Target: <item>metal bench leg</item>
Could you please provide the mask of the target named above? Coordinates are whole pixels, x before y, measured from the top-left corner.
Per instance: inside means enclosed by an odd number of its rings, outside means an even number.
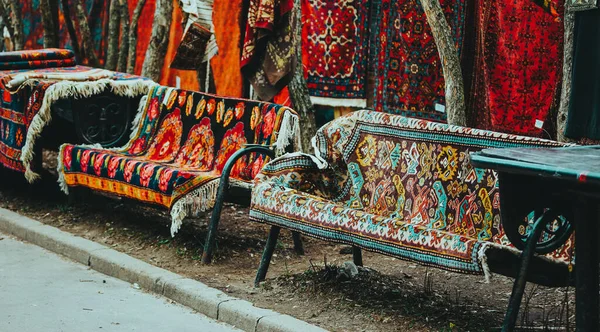
[[[304,255],[305,253],[300,233],[295,231],[292,231],[292,235],[294,244],[294,248],[295,252],[299,255]]]
[[[361,248],[354,246],[352,246],[353,261],[356,266],[363,266],[362,252]]]
[[[255,287],[258,287],[259,283],[265,280],[266,276],[270,263],[277,241],[280,231],[280,227],[276,226],[272,226],[270,230],[268,238],[265,247],[261,260],[257,273],[255,280]]]
[[[227,182],[222,175],[220,184],[218,190],[214,206],[212,211],[203,253],[202,258],[202,264],[210,264],[212,260],[214,247],[219,223],[227,189],[228,187],[228,181]],[[228,180],[229,174],[225,174],[227,175],[227,180]]]
[[[504,320],[502,330],[504,332],[509,332],[513,331],[515,327],[527,280],[529,266],[535,252],[537,242],[544,228],[548,222],[545,213],[535,222],[532,233],[528,237],[525,248],[521,255],[521,262],[519,270],[514,283],[507,310]]]
[[[258,145],[248,145],[244,148],[239,150],[232,154],[224,165],[220,179],[220,183],[215,201],[215,204],[213,209],[203,252],[202,259],[202,264],[209,264],[212,260],[215,241],[223,205],[229,186],[229,178],[232,170],[237,160],[250,153],[256,152],[265,154],[273,159],[274,155],[274,152],[266,146]]]

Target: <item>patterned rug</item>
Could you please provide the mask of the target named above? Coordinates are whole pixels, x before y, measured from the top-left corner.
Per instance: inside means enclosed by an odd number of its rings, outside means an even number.
[[[371,0],[350,0],[346,1],[326,0],[302,0],[302,44],[304,72],[312,101],[317,105],[366,107],[367,60],[369,53],[369,12]]]
[[[50,107],[58,100],[64,98],[85,98],[102,92],[109,87],[113,93],[120,96],[138,96],[146,93],[150,87],[157,84],[153,82],[137,76],[113,72],[110,78],[104,77],[94,80],[82,81],[31,79],[23,82],[17,92],[13,93],[2,82],[21,74],[33,72],[30,70],[12,70],[8,71],[0,71],[0,140],[0,163],[6,167],[24,173],[28,181],[32,182],[40,176],[32,168],[34,146],[43,129],[51,120],[51,114]],[[94,68],[82,66],[67,67],[35,70],[35,74],[59,75],[76,75],[80,77],[82,73],[95,72]]]
[[[250,216],[252,220],[280,226],[331,241],[348,244],[427,265],[463,273],[488,274],[486,252],[491,248],[515,253],[500,223],[500,207],[497,175],[495,171],[473,168],[468,154],[488,147],[555,147],[563,145],[553,141],[480,130],[371,111],[359,111],[335,120],[320,128],[315,138],[315,156],[303,154],[286,155],[266,165],[255,181]],[[547,259],[568,262],[571,256],[573,242],[569,242]]]
[[[249,81],[260,100],[270,100],[285,87],[290,80],[297,61],[295,54],[295,45],[290,24],[290,13],[293,7],[293,0],[250,0],[243,43],[241,61],[242,72]]]
[[[253,144],[276,145],[279,151],[285,149],[292,139],[298,137],[297,115],[289,108],[274,104],[222,97],[160,86],[153,88],[142,100],[142,108],[133,127],[134,131],[128,144],[120,149],[104,149],[93,147],[66,144],[62,146],[59,155],[59,182],[66,193],[71,186],[84,186],[92,189],[130,198],[170,209],[173,223],[171,229],[172,235],[178,230],[183,219],[189,214],[194,215],[213,207],[221,172],[229,157],[248,143]],[[259,172],[266,160],[262,154],[252,154],[237,161],[231,174],[234,180],[248,182]]]
[[[372,17],[377,17],[372,34],[375,85],[374,98],[374,108],[379,111],[438,121],[445,121],[445,85],[439,55],[425,14],[419,0],[375,0]],[[458,50],[462,54],[464,27],[467,10],[465,0],[440,0],[447,20],[451,27]]]
[[[530,0],[522,0],[493,2],[478,0],[476,10],[476,49],[472,97],[469,107],[473,112],[473,126],[484,129],[541,137],[551,137],[543,131],[551,126],[550,114],[557,108],[562,76],[563,46],[564,28],[562,20]],[[563,0],[554,0],[558,13],[564,13]]]
[[[62,67],[66,67],[75,66],[75,56],[72,51],[65,49],[44,49],[40,50],[19,51],[9,52],[0,52],[0,70],[28,69]]]

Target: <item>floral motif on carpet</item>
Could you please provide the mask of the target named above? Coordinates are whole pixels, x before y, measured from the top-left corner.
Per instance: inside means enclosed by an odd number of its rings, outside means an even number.
[[[315,104],[334,106],[349,106],[362,107],[366,106],[366,95],[367,63],[369,48],[369,18],[370,0],[348,0],[344,1],[326,0],[302,0],[302,32],[304,73],[307,81],[307,86]]]
[[[551,147],[562,146],[557,142],[448,125],[429,121],[370,111],[359,111],[345,117],[339,118],[321,128],[316,135],[316,157],[302,154],[281,157],[268,164],[257,177],[252,199],[250,217],[254,220],[295,230],[320,238],[349,244],[409,260],[458,272],[481,274],[486,273],[485,252],[490,247],[513,251],[500,222],[498,177],[493,171],[473,168],[470,163],[469,153],[490,147]],[[554,258],[568,262],[570,253],[568,244],[554,254]],[[328,167],[319,166],[319,159],[328,163]]]
[[[275,104],[229,98],[163,87],[154,87],[148,94],[134,129],[134,134],[128,144],[120,149],[106,149],[66,144],[61,147],[59,169],[61,187],[66,191],[73,186],[84,186],[94,190],[131,198],[170,209],[173,220],[172,229],[173,234],[178,230],[183,219],[189,214],[197,214],[213,206],[223,166],[232,154],[243,147],[246,143],[287,146],[290,139],[297,135],[297,131],[289,132],[289,128],[297,128],[297,115],[289,108]],[[254,153],[237,160],[231,174],[233,181],[250,182],[261,168],[266,160],[261,154]]]
[[[375,85],[374,98],[374,108],[378,111],[445,122],[445,83],[437,47],[425,14],[419,0],[376,0],[373,17],[377,17],[372,34]],[[451,28],[453,37],[460,54],[462,50],[467,3],[463,0],[441,0],[440,3]]]
[[[552,121],[549,116],[558,105],[558,95],[561,87],[562,73],[564,28],[562,20],[548,12],[530,0],[496,2],[476,1],[476,31],[477,35],[472,99],[469,108],[473,111],[474,125],[479,128],[540,137],[545,136],[544,131]],[[562,0],[555,0],[557,12],[563,13],[564,5]]]

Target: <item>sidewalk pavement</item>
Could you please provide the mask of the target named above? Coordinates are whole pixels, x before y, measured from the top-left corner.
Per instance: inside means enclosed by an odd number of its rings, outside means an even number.
[[[22,242],[0,233],[0,331],[21,331],[25,332],[50,331],[231,331],[240,331],[228,325],[218,322],[188,308],[161,297],[144,292],[134,285],[92,270],[85,266],[68,260],[34,245]]]
[[[290,316],[278,313],[274,311],[257,307],[250,302],[233,297],[217,289],[212,288],[196,280],[190,279],[144,262],[100,244],[71,234],[8,210],[0,208],[0,231],[14,236],[68,258],[103,274],[117,278],[130,284],[138,284],[142,289],[167,298],[197,311],[211,318],[229,324],[246,332],[322,332],[326,330]],[[47,273],[42,267],[34,271],[39,274]],[[4,301],[0,291],[0,304]],[[0,305],[0,318],[4,308]],[[0,249],[0,258],[4,254]],[[2,283],[2,274],[0,274],[0,283]]]

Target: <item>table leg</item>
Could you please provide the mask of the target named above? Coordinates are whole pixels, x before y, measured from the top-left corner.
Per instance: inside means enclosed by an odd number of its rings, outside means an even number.
[[[597,201],[588,198],[582,197],[575,212],[576,233],[575,238],[576,244],[575,248],[576,270],[576,331],[599,331],[599,298],[598,296],[599,288],[598,263],[599,265],[598,252],[598,238],[599,206]]]

